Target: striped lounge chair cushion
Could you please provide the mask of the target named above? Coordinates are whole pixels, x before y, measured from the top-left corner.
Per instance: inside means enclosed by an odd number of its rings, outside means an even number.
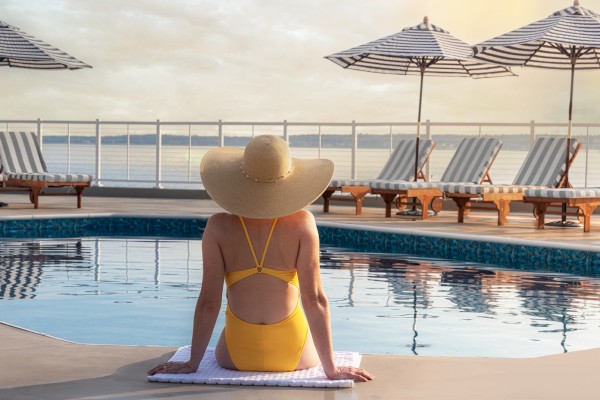
[[[398,143],[379,174],[375,180],[393,180],[410,181],[414,180],[414,164],[416,140],[412,139],[401,139]],[[428,140],[420,140],[419,149],[419,170],[423,167],[429,156],[434,146],[434,141]],[[374,180],[354,179],[335,179],[330,182],[330,187],[354,186],[368,186]]]
[[[553,187],[558,185],[565,171],[566,159],[565,161],[567,141],[567,138],[538,138],[528,153],[523,163],[511,185],[476,185],[460,184],[452,185],[448,184],[443,186],[442,190],[446,193],[473,194],[496,193],[516,193],[523,192],[528,189],[533,189],[543,187]],[[579,144],[576,139],[572,139],[571,143],[570,158],[574,154]]]
[[[478,184],[482,181],[485,175],[500,149],[503,143],[496,138],[485,138],[473,137],[471,138],[464,138],[460,143],[456,151],[442,177],[440,182],[470,182]]]
[[[475,137],[473,138],[464,138],[460,143],[455,153],[442,177],[442,182],[476,183],[480,183],[496,156],[502,145],[502,142],[493,138],[483,138]],[[432,188],[439,188],[440,182],[418,182],[396,181],[391,180],[389,181],[375,181],[371,183],[371,189],[390,190],[395,190],[399,191]]]
[[[559,183],[565,171],[566,165],[566,159],[567,138],[549,138],[538,138],[529,152],[514,180],[512,185],[534,186],[556,187]],[[570,159],[578,147],[579,143],[576,139],[571,139]]]
[[[399,180],[410,181],[415,180],[414,173],[416,140],[410,139],[404,139],[399,141],[382,170],[376,179],[381,180]],[[433,148],[434,142],[431,140],[419,140],[419,157],[418,164],[419,170],[423,167]]]
[[[51,183],[76,183],[91,182],[93,176],[82,174],[63,174],[41,173],[9,173],[7,175],[9,179],[22,180],[39,181],[43,181]]]
[[[500,194],[505,193],[523,193],[526,189],[531,187],[508,185],[489,185],[466,183],[445,183],[440,185],[441,190],[446,193],[469,194],[479,194],[496,193]]]
[[[32,132],[0,132],[0,160],[2,164],[4,173],[43,173],[48,172],[39,147],[36,135]]]
[[[558,199],[573,198],[600,198],[600,188],[565,188],[559,189],[537,188],[527,189],[524,193],[525,197],[538,198],[554,198]]]
[[[418,182],[396,181],[373,181],[370,186],[372,190],[377,190],[375,189],[384,190],[400,191],[409,190],[422,189],[439,188],[439,183],[435,182]]]

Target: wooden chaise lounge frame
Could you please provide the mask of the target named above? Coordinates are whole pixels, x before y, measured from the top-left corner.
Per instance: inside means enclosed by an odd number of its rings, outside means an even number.
[[[597,207],[600,206],[600,189],[596,188],[591,189],[587,188],[580,189],[572,188],[563,188],[561,189],[532,189],[525,191],[523,202],[533,204],[535,213],[537,220],[537,229],[544,229],[546,215],[575,216],[579,218],[583,223],[584,232],[590,232],[591,228],[591,217]],[[562,205],[567,206],[567,211],[562,211]],[[577,211],[569,211],[568,208],[575,208]],[[556,209],[560,209],[560,211],[550,210],[551,208]]]

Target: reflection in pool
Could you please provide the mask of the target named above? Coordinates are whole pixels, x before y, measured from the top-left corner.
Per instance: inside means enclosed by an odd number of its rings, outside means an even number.
[[[330,300],[335,348],[339,350],[353,350],[365,353],[393,354],[527,357],[600,347],[600,278],[553,273],[514,271],[495,266],[392,254],[376,254],[322,246],[322,271],[324,286]],[[77,342],[118,344],[179,346],[189,344],[192,315],[201,280],[201,242],[197,240],[130,238],[86,238],[51,240],[0,240],[0,321]],[[216,329],[222,329],[224,319],[221,315]]]

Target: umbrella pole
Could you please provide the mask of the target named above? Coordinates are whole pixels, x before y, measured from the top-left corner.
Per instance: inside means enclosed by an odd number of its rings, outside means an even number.
[[[568,123],[567,142],[567,146],[565,160],[566,162],[564,187],[569,187],[569,180],[568,176],[569,172],[570,150],[571,143],[572,125],[572,118],[573,100],[574,84],[574,80],[575,66],[576,60],[573,60],[572,63],[571,74],[570,95],[569,108]]]
[[[416,132],[415,157],[414,173],[415,183],[418,179],[418,174],[419,170],[418,166],[419,162],[419,150],[421,117],[423,86],[425,66],[421,66],[420,81],[419,101],[418,110],[418,114]],[[417,199],[413,198],[412,200],[413,204],[412,210],[415,212]]]
[[[572,123],[573,98],[574,90],[574,80],[575,68],[577,60],[577,53],[573,47],[570,57],[571,59],[571,70],[570,93],[568,116],[567,139],[567,145],[565,157],[565,169],[564,180],[561,186],[566,188],[570,187],[569,178],[570,151],[571,145]],[[561,220],[548,223],[547,225],[569,227],[581,226],[578,223],[574,222],[567,223],[567,204],[562,202],[561,209],[562,213]]]
[[[567,145],[565,159],[565,178],[563,186],[567,188],[570,186],[569,181],[569,175],[570,153],[571,142],[572,120],[573,99],[574,85],[574,78],[576,58],[573,58],[571,64],[572,64],[571,71],[570,96],[569,107],[568,124],[567,141]],[[562,221],[563,225],[566,224],[567,217],[566,215],[567,207],[566,203],[562,203]]]
[[[423,89],[424,71],[424,67],[421,67],[420,82],[420,90],[419,97],[418,114],[416,134],[415,159],[414,173],[415,181],[417,181],[418,177],[419,149],[420,133],[421,117],[422,99]]]

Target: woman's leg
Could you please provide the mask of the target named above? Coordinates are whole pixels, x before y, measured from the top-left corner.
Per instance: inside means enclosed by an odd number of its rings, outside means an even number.
[[[219,339],[215,352],[215,356],[218,363],[221,367],[228,369],[236,370],[237,369],[232,361],[227,348],[226,343],[225,336],[223,331]]]

